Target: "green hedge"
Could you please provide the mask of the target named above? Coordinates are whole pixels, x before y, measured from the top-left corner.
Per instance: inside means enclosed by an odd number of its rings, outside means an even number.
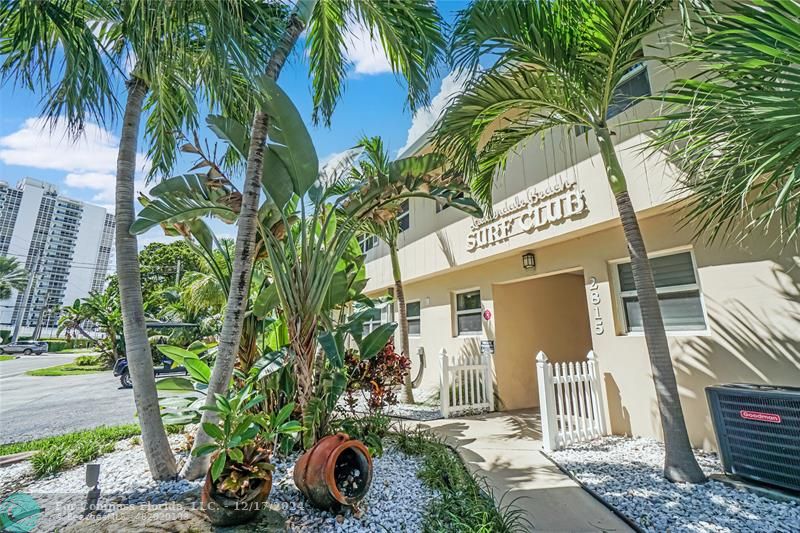
[[[40,339],[44,342],[48,342],[48,351],[53,352],[58,352],[71,349],[86,348],[90,346],[90,343],[88,339],[74,339]]]

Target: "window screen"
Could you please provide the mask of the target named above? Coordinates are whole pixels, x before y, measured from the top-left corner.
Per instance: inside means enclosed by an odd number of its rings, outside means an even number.
[[[705,319],[700,292],[690,251],[652,258],[650,262],[666,331],[689,331],[706,329]],[[641,310],[636,292],[632,269],[630,262],[617,265],[622,304],[625,322],[625,331],[630,332],[639,332],[643,330]]]

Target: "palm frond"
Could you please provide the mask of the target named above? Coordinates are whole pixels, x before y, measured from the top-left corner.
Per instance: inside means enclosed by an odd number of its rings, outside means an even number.
[[[98,3],[81,0],[54,0],[43,2],[36,0],[11,0],[0,4],[0,54],[3,58],[0,64],[0,76],[4,82],[9,81],[41,95],[44,114],[50,122],[64,118],[70,133],[77,135],[81,133],[87,120],[106,125],[111,122],[120,108],[113,88],[110,58],[91,29],[94,21],[105,16]]]
[[[344,2],[321,0],[316,6],[308,28],[308,45],[310,69],[314,75],[312,84],[313,92],[313,119],[316,124],[321,118],[326,125],[330,125],[330,117],[343,92],[346,77],[347,63],[345,56],[345,40],[347,28],[347,7]]]
[[[706,19],[707,31],[679,61],[700,66],[701,74],[693,79],[677,80],[663,97],[668,107],[662,119],[669,121],[656,137],[653,147],[666,150],[671,160],[684,171],[683,185],[691,195],[688,220],[712,241],[718,238],[739,238],[774,225],[779,229],[782,242],[789,242],[800,232],[800,130],[797,107],[800,91],[800,5],[797,0],[778,0],[735,4],[730,11]]]
[[[582,126],[589,130],[606,128],[606,119],[620,84],[633,66],[642,61],[642,40],[653,32],[669,4],[670,0],[609,0],[601,2],[572,0],[535,0],[528,2],[496,2],[489,0],[476,0],[459,15],[450,45],[451,61],[458,70],[471,72],[473,76],[465,88],[452,102],[439,124],[434,137],[435,149],[447,155],[453,163],[450,172],[462,175],[485,208],[490,207],[492,185],[498,174],[503,172],[508,157],[516,147],[530,137],[558,127]],[[488,61],[492,64],[481,70],[478,66]]]
[[[390,2],[383,0],[319,0],[314,9],[309,29],[309,49],[314,107],[313,116],[315,123],[320,122],[329,125],[334,108],[342,93],[347,70],[346,53],[346,38],[347,24],[354,22],[362,24],[379,42],[389,61],[393,72],[404,80],[407,86],[407,102],[412,111],[427,104],[430,98],[429,85],[436,72],[437,65],[444,55],[445,42],[442,32],[444,23],[434,2],[430,0],[406,0]]]

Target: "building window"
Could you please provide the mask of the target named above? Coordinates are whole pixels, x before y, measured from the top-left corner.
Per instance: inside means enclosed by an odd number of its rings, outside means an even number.
[[[367,234],[363,234],[357,237],[357,239],[360,247],[363,253],[365,253],[369,250],[377,246],[377,236]]]
[[[409,229],[410,225],[410,221],[409,200],[405,199],[401,204],[396,218],[399,228],[401,232]]]
[[[456,330],[458,335],[482,333],[481,298],[479,290],[472,290],[456,294]]]
[[[406,302],[406,314],[408,326],[408,331],[409,335],[417,336],[421,334],[421,301]]]
[[[362,334],[365,336],[374,330],[381,325],[382,321],[382,312],[380,308],[372,308],[368,316],[370,317],[363,323],[363,330]]]
[[[691,331],[706,330],[706,325],[701,293],[697,281],[693,258],[690,251],[651,257],[650,262],[666,331]],[[625,323],[625,332],[643,332],[642,314],[636,291],[630,262],[617,264],[617,272],[622,313]]]

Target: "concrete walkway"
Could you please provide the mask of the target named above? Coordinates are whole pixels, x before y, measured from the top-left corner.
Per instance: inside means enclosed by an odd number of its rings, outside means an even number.
[[[470,469],[483,476],[494,490],[494,497],[504,505],[516,499],[515,505],[524,510],[536,531],[561,532],[630,532],[631,528],[573,481],[541,453],[541,438],[538,411],[524,410],[489,414],[471,417],[438,420],[420,423],[420,427],[428,428],[440,435],[458,451]]]

